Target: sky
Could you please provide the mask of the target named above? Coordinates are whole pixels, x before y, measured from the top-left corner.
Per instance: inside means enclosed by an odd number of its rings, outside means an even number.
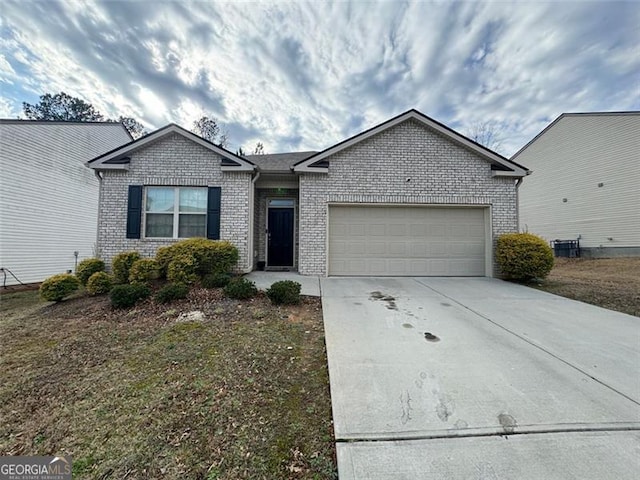
[[[596,1],[512,2],[466,1],[317,1],[312,2],[114,1],[0,0],[0,119],[22,116],[22,102],[36,103],[40,95],[63,91],[91,103],[107,117],[132,116],[152,130],[173,122],[189,129],[202,114],[217,118],[229,133],[231,149],[250,151],[259,140],[267,153],[323,149],[412,108],[466,135],[483,123],[498,133],[502,141],[497,151],[509,157],[563,112],[640,110],[640,2]]]

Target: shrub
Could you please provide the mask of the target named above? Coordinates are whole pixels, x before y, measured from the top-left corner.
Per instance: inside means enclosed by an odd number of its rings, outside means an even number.
[[[112,267],[114,278],[116,283],[123,284],[128,283],[130,270],[134,262],[141,258],[139,253],[135,251],[131,251],[127,252],[123,252],[115,256],[112,261]]]
[[[220,273],[215,274],[209,274],[205,275],[202,279],[202,287],[209,289],[212,288],[221,288],[226,286],[230,282],[231,278],[230,274]]]
[[[183,254],[185,255],[176,256],[169,264],[167,270],[167,278],[170,282],[177,283],[191,284],[197,280],[196,270],[197,264],[195,258],[191,255]]]
[[[44,300],[58,302],[75,291],[80,287],[80,282],[75,275],[67,274],[57,274],[46,279],[41,285],[39,291],[40,295]]]
[[[113,284],[113,280],[111,276],[105,272],[97,272],[91,275],[88,280],[86,286],[87,291],[92,295],[103,294],[109,293],[111,289]]]
[[[210,240],[202,238],[192,238],[181,241],[169,246],[159,248],[156,254],[156,260],[159,264],[161,275],[168,275],[168,268],[171,261],[180,256],[189,255],[195,259],[196,265],[195,273],[200,276],[212,273],[229,273],[237,263],[238,259],[238,250],[234,245],[227,241],[222,241]]]
[[[166,285],[158,291],[155,298],[157,302],[162,303],[168,303],[174,300],[186,298],[188,294],[189,290],[189,286],[183,283],[172,283]]]
[[[105,271],[105,265],[103,261],[97,258],[90,258],[83,260],[77,265],[76,272],[76,276],[82,285],[86,285],[89,279],[94,273],[101,272]]]
[[[506,278],[523,281],[529,281],[535,278],[545,278],[549,273],[553,267],[554,263],[553,251],[544,239],[532,234],[526,233],[514,233],[500,236],[497,241],[496,256],[497,262],[503,274]]]
[[[129,276],[128,278],[130,283],[147,283],[158,278],[159,276],[159,270],[157,262],[153,259],[146,258],[137,260],[133,263],[129,271]]]
[[[296,304],[300,303],[301,284],[290,280],[286,280],[284,281],[280,281],[273,283],[269,289],[267,289],[266,294],[273,304]]]
[[[253,282],[241,277],[231,279],[224,289],[224,292],[228,297],[236,299],[245,299],[253,297],[257,294],[257,289],[254,282]]]
[[[133,306],[140,300],[147,298],[151,293],[150,288],[144,284],[121,284],[113,287],[110,292],[110,297],[111,303],[114,308],[127,308]]]

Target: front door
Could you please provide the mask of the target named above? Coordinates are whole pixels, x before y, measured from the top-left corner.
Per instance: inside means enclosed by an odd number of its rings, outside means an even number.
[[[267,266],[272,267],[293,267],[294,263],[294,208],[290,207],[268,207],[267,239],[268,237]]]

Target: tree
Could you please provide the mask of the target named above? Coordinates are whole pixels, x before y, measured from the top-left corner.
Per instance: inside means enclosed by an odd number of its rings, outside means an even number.
[[[243,147],[239,147],[236,151],[235,153],[237,156],[241,156],[244,157],[246,155],[242,148]]]
[[[23,111],[26,117],[33,120],[64,121],[75,121],[79,122],[94,121],[100,121],[104,120],[103,115],[99,112],[90,104],[78,98],[70,96],[64,92],[53,94],[45,94],[40,96],[40,103],[32,104],[23,101]]]
[[[501,148],[503,140],[497,124],[492,121],[486,121],[484,122],[475,122],[468,130],[468,134],[469,138],[491,150],[496,151]]]
[[[149,133],[146,129],[144,125],[135,119],[131,117],[127,117],[119,116],[117,122],[122,123],[135,140]]]
[[[253,152],[254,155],[261,155],[265,154],[263,142],[257,142]]]
[[[206,140],[219,146],[225,148],[228,144],[228,133],[220,128],[217,119],[206,116],[202,116],[201,118],[193,123],[192,131]]]

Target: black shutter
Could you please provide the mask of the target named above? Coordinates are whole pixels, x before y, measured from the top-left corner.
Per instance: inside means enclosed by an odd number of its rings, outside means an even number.
[[[143,186],[139,185],[130,185],[128,193],[127,221],[126,232],[126,238],[131,239],[139,239],[141,235],[142,199],[143,190]]]
[[[216,240],[220,239],[220,222],[221,200],[221,187],[208,187],[208,194],[207,217],[207,238],[210,239]]]

